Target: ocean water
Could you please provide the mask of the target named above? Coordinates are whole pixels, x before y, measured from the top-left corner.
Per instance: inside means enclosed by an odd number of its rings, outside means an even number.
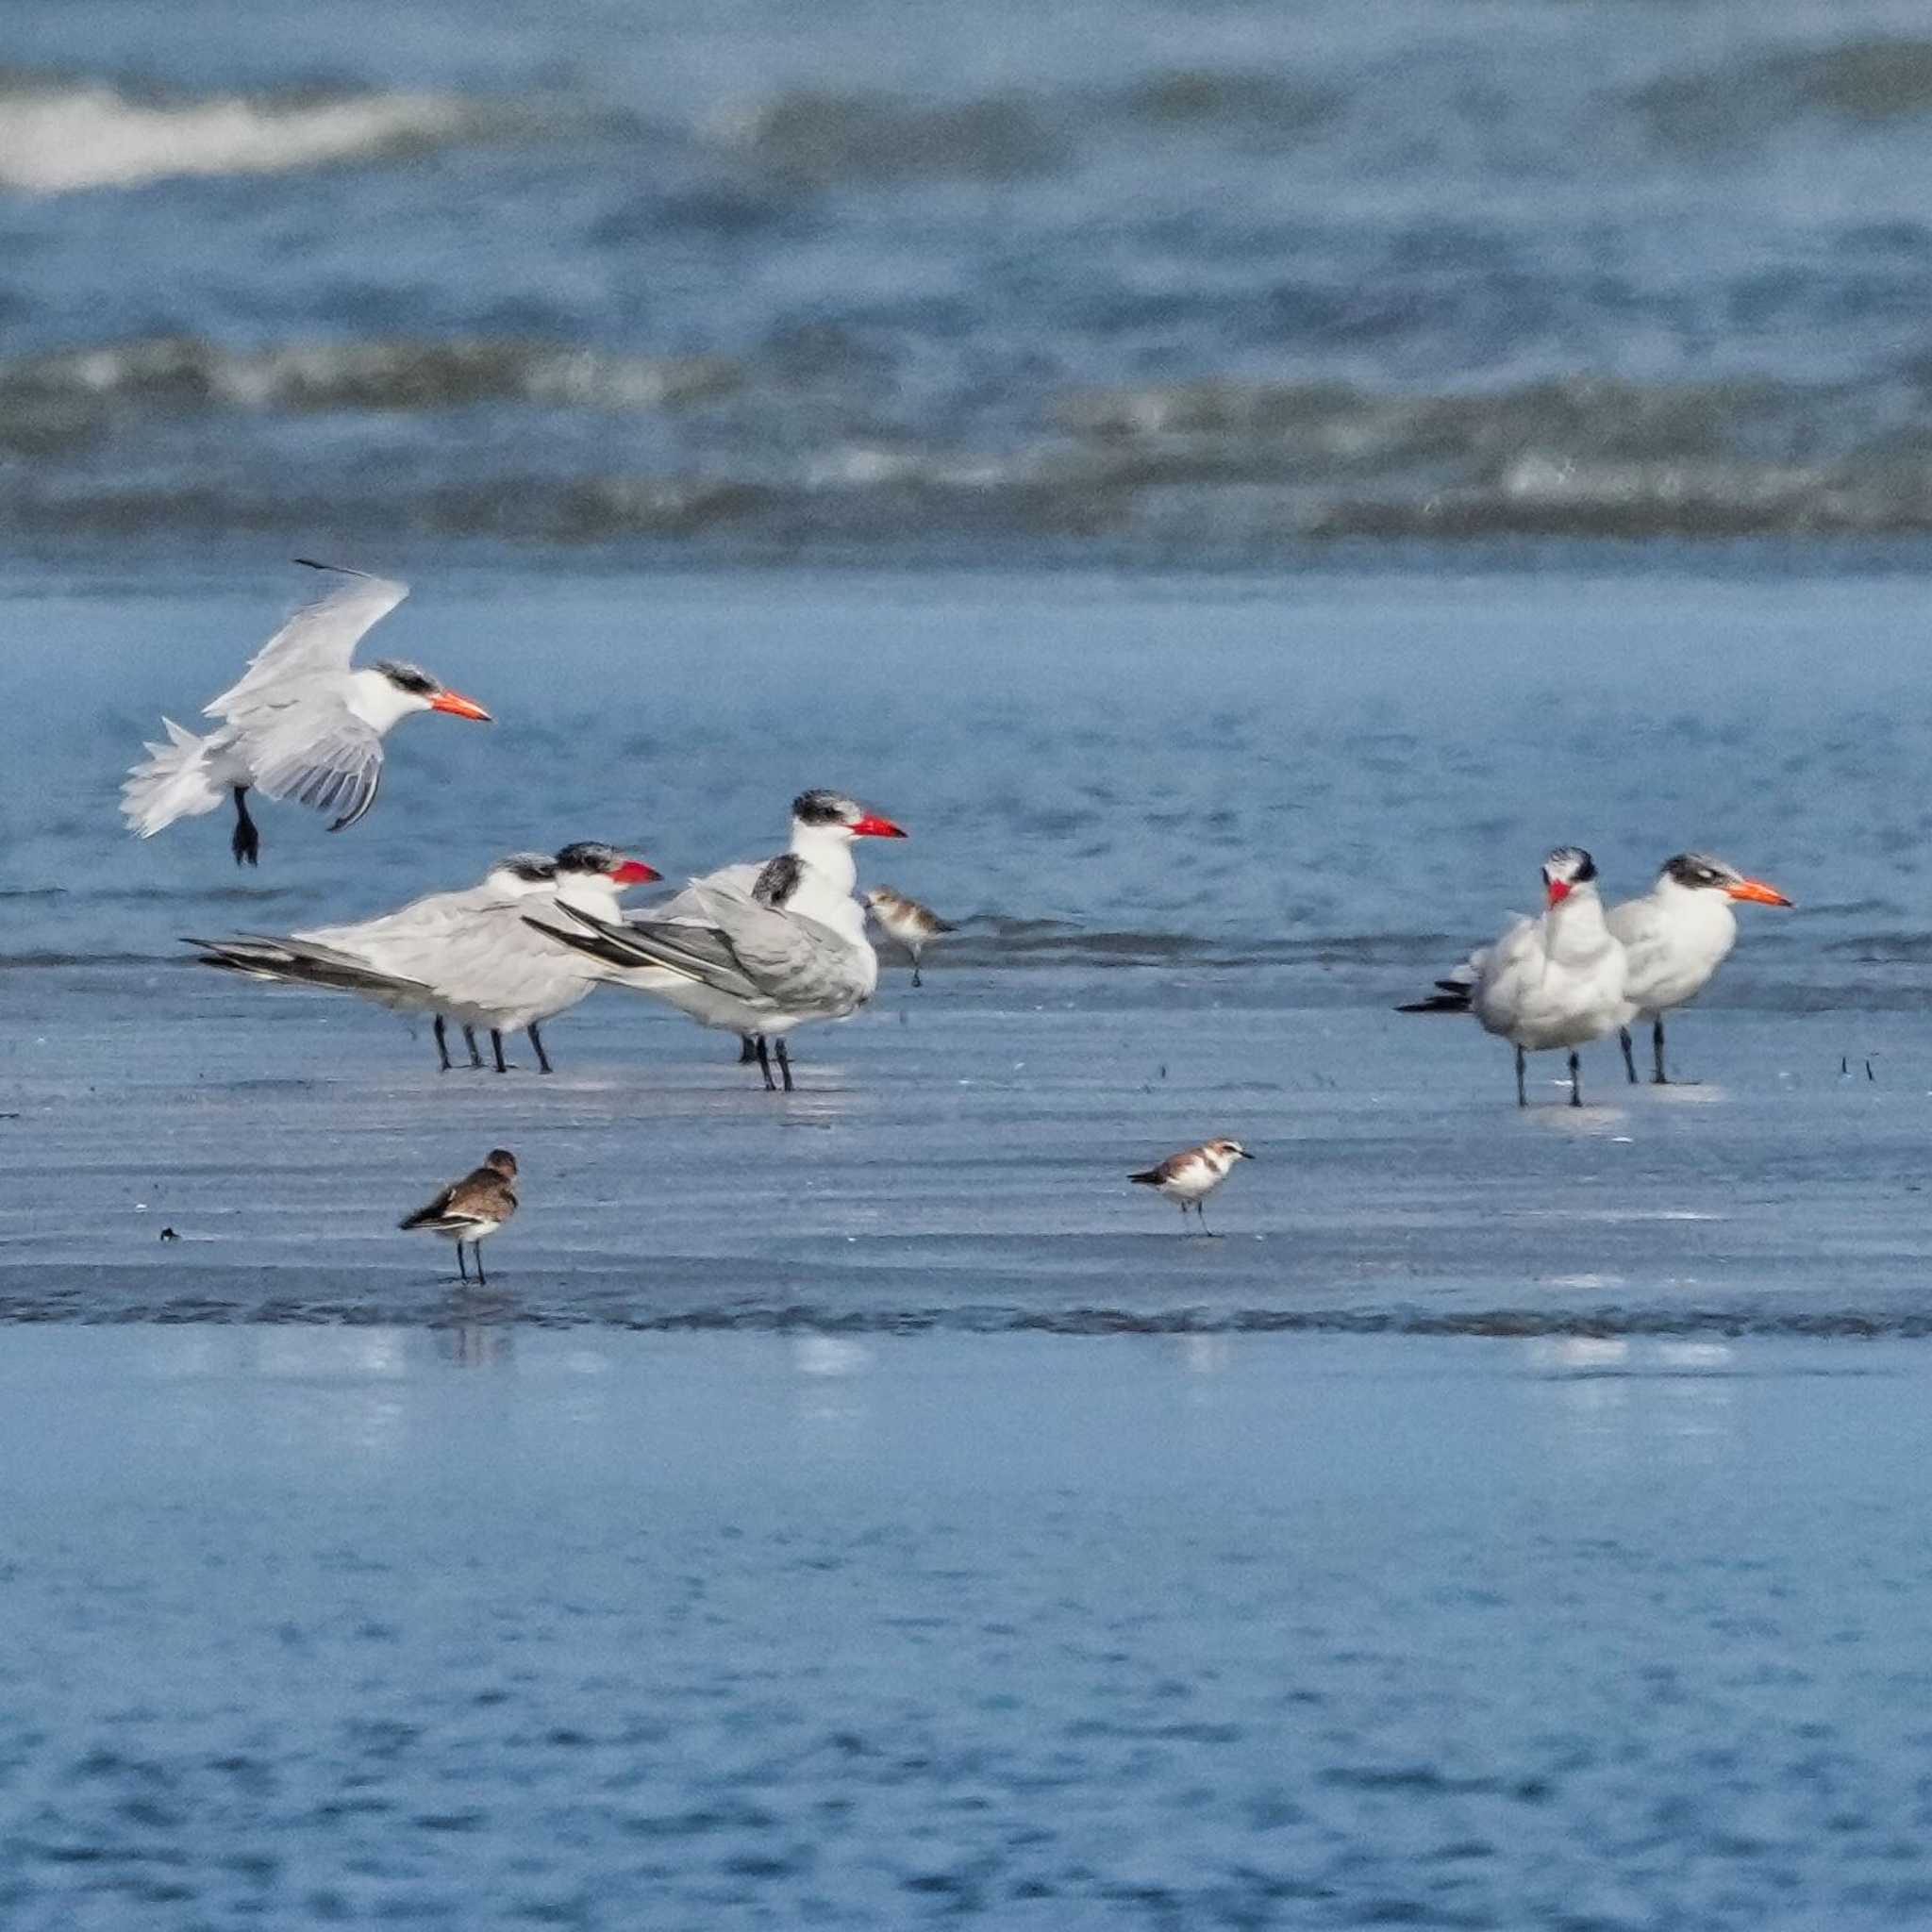
[[[408,6],[32,4],[0,25],[0,1917],[36,1932],[319,1924],[1119,1926],[1851,1927],[1924,1924],[1927,993],[1924,620],[1932,36],[1905,4],[1580,5],[1556,0],[908,9],[430,0]],[[475,877],[503,851],[604,837],[680,877],[774,847],[794,791],[845,788],[912,831],[862,867],[960,921],[915,991],[894,958],[865,1012],[797,1036],[798,1093],[766,1095],[723,1037],[605,992],[548,1031],[557,1075],[438,1074],[427,1035],[352,1001],[241,983],[193,966],[180,937],[350,920]],[[267,807],[261,869],[237,871],[219,818],[129,839],[115,790],[164,712],[187,723],[313,582],[284,559],[318,554],[410,579],[373,641],[479,698],[499,722],[405,724],[375,812],[345,835]],[[1468,1026],[1392,1011],[1525,905],[1555,842],[1589,845],[1616,894],[1703,846],[1788,891],[1672,1035],[1675,1086],[1631,1088],[1600,1045],[1574,1112],[1546,1061],[1519,1113],[1506,1050]],[[476,1291],[398,1218],[499,1143],[522,1158],[525,1205]],[[1254,1149],[1193,1238],[1126,1173],[1213,1131]]]
[[[0,1903],[23,1932],[256,1925],[1235,1927],[1870,1928],[1923,1924],[1932,1892],[1925,1827],[1927,1353],[1907,1342],[1463,1341],[1350,1338],[708,1337],[206,1327],[14,1331],[0,1359],[0,1486],[8,1525],[0,1624]]]
[[[670,9],[623,1],[291,5],[189,0],[161,15],[117,0],[21,0],[0,39],[0,530],[23,541],[291,531],[618,544],[707,554],[1253,559],[1335,536],[1890,534],[1927,527],[1932,36],[1910,0],[1771,0],[1753,6],[1324,0],[1278,10],[1222,0],[1036,8],[982,0],[936,20],[859,0]]]

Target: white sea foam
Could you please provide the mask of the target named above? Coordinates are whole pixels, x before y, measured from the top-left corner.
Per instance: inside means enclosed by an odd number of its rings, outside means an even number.
[[[0,97],[0,188],[45,196],[99,188],[139,186],[168,178],[278,173],[351,160],[456,139],[479,125],[475,108],[457,98],[434,94],[389,93],[275,101],[237,95],[181,100],[132,98],[105,82],[32,89]]]

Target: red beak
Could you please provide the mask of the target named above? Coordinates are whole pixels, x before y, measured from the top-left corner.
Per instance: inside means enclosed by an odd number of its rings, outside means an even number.
[[[902,839],[908,836],[904,830],[889,820],[877,816],[868,815],[852,824],[849,828],[855,837],[873,836]]]
[[[662,875],[644,861],[626,858],[614,867],[608,875],[613,883],[621,888],[660,880]]]
[[[1547,902],[1549,907],[1553,908],[1570,894],[1572,888],[1571,883],[1559,878],[1546,879]]]
[[[478,722],[492,722],[491,714],[472,700],[453,691],[443,690],[430,700],[430,709]]]

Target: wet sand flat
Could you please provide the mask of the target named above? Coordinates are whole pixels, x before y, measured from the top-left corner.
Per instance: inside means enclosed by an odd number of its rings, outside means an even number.
[[[1516,1108],[1508,1052],[1467,1023],[1307,1004],[1278,972],[1227,968],[982,971],[936,964],[918,992],[890,969],[876,1003],[851,1022],[799,1035],[799,1092],[773,1096],[734,1061],[734,1041],[608,991],[549,1029],[558,1073],[438,1073],[428,1036],[352,1001],[259,987],[186,966],[21,973],[25,1024],[0,1054],[10,1119],[0,1121],[10,1182],[0,1204],[0,1319],[358,1321],[878,1329],[1367,1327],[1491,1332],[1924,1333],[1924,1084],[1932,1034],[1921,1014],[1696,1010],[1675,1029],[1683,1086],[1628,1088],[1613,1043],[1587,1055],[1587,1108],[1570,1109],[1558,1055],[1537,1062],[1532,1108]],[[448,1243],[394,1229],[430,1190],[500,1144],[519,1155],[525,1212],[490,1248],[491,1295],[461,1293]],[[1208,1133],[1233,1133],[1256,1152],[1208,1207],[1215,1241],[1184,1235],[1174,1208],[1126,1181],[1128,1171]]]

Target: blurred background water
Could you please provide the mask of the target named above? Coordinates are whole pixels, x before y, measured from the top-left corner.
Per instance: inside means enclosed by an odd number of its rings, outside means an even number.
[[[253,535],[640,544],[683,555],[1262,559],[1312,536],[1896,534],[1932,525],[1932,24],[1907,0],[1763,0],[1763,4],[1170,0],[905,9],[857,0],[672,8],[628,0],[341,0],[329,5],[19,0],[0,34],[0,538]]]

